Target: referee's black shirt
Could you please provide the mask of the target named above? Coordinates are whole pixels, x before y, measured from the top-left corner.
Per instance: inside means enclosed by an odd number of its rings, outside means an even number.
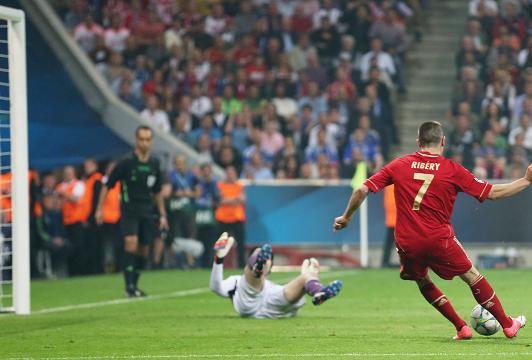
[[[141,215],[153,213],[153,195],[160,192],[162,183],[159,159],[150,156],[147,162],[141,162],[134,152],[120,161],[112,171],[106,184],[107,188],[110,189],[114,187],[115,183],[119,181],[121,184],[121,201],[123,210]]]

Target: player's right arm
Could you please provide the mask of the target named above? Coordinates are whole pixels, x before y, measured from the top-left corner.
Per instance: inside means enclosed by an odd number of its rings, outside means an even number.
[[[340,230],[346,227],[351,221],[353,215],[367,197],[369,190],[366,185],[362,185],[353,192],[351,196],[347,206],[344,212],[341,216],[335,218],[333,227],[334,231]]]
[[[340,230],[348,226],[352,219],[352,217],[368,195],[369,191],[374,192],[378,192],[388,185],[392,183],[391,170],[390,170],[394,163],[393,162],[383,168],[364,182],[364,184],[357,188],[352,194],[344,213],[340,216],[335,218],[333,226],[334,231]]]
[[[487,197],[492,200],[496,200],[504,198],[509,197],[518,193],[525,189],[532,184],[532,164],[530,164],[527,169],[525,176],[510,183],[501,184],[497,184],[493,185]]]

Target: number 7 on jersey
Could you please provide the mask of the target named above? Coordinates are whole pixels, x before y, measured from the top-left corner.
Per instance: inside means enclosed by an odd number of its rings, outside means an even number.
[[[420,205],[424,196],[426,193],[435,175],[431,174],[419,173],[414,173],[414,177],[412,177],[416,180],[422,180],[424,181],[416,196],[414,200],[413,207],[412,209],[416,211],[420,209]]]

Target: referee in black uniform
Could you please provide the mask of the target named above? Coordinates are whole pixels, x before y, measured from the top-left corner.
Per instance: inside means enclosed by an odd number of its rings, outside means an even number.
[[[161,185],[162,181],[159,161],[150,155],[153,136],[152,128],[145,126],[139,126],[136,130],[136,146],[134,152],[119,162],[111,173],[107,182],[101,191],[95,216],[98,222],[102,223],[102,206],[108,190],[114,187],[115,183],[121,181],[121,227],[124,238],[124,273],[126,288],[126,297],[141,297],[147,295],[137,287],[139,276],[139,270],[143,268],[146,259],[148,255],[150,242],[158,235],[157,225],[154,219],[154,198],[159,214],[159,226],[161,230],[168,230],[166,211],[161,193]]]

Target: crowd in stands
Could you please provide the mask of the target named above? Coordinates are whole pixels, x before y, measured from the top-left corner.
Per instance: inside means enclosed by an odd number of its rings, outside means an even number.
[[[139,111],[141,116],[160,131],[171,133],[197,150],[204,162],[214,162],[225,168],[232,165],[242,179],[311,178],[333,179],[353,176],[350,171],[357,162],[366,161],[371,172],[378,169],[388,158],[391,146],[399,142],[395,126],[393,100],[395,94],[405,92],[404,69],[405,55],[413,39],[420,38],[423,0],[241,0],[106,0],[56,1],[58,10],[73,37],[93,61],[112,89],[120,98]]]
[[[521,177],[532,158],[532,63],[532,5],[531,1],[507,0],[470,0],[469,5],[469,16],[467,20],[467,32],[463,37],[456,58],[457,78],[456,95],[452,100],[449,116],[454,129],[448,138],[449,156],[462,163],[479,177],[492,179]]]

